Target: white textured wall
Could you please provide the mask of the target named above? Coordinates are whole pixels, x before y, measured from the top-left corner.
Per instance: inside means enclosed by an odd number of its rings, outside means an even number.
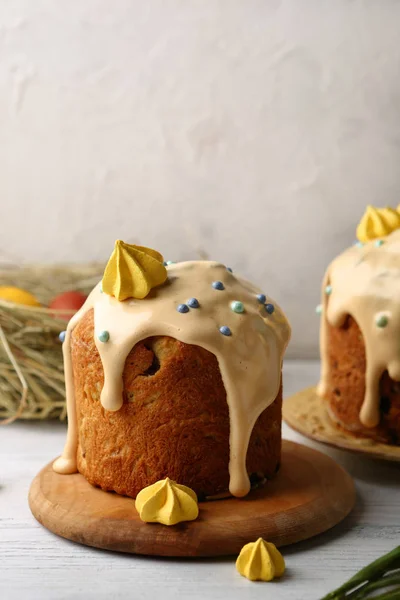
[[[168,259],[191,258],[199,246],[260,284],[287,309],[294,327],[292,353],[313,353],[316,347],[318,321],[314,314],[320,278],[328,261],[353,239],[356,222],[366,203],[397,204],[400,200],[400,8],[398,0],[117,0],[1,0],[0,5],[0,254],[21,261],[86,261],[106,258],[116,237],[160,248]]]

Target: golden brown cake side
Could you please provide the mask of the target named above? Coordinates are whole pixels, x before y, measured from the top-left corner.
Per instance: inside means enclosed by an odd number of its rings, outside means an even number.
[[[229,490],[229,437],[230,433],[229,410],[217,359],[212,353],[198,346],[182,343],[170,337],[160,336],[149,338],[135,345],[126,360],[123,375],[123,407],[115,412],[105,410],[99,401],[104,380],[102,363],[94,341],[92,309],[78,323],[71,336],[71,346],[78,427],[78,469],[89,482],[102,488],[133,497],[143,488],[167,476],[194,489],[199,496],[214,495]],[[275,400],[260,416],[252,432],[247,455],[247,470],[250,475],[256,474],[270,478],[279,467],[281,446],[281,407],[282,395],[280,390]]]
[[[328,375],[326,395],[327,404],[330,416],[341,426],[352,433],[369,437],[379,441],[391,444],[400,444],[400,383],[391,379],[386,371],[382,376],[379,384],[380,406],[380,422],[377,427],[369,428],[364,426],[360,420],[360,412],[365,395],[366,357],[364,340],[359,327],[354,319],[349,316],[341,327],[335,327],[328,323],[326,325],[327,329]]]

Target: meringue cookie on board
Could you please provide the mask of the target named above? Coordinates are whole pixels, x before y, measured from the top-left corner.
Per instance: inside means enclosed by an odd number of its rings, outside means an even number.
[[[197,496],[192,489],[166,478],[155,483],[143,489],[136,498],[135,505],[141,519],[146,522],[156,522],[170,526],[185,521],[191,521],[196,519],[199,513]]]

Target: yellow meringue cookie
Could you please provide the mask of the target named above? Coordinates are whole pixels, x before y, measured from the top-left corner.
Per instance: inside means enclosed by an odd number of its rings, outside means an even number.
[[[141,519],[146,522],[157,522],[166,525],[174,525],[180,522],[195,520],[199,514],[197,496],[192,489],[166,478],[155,483],[141,490],[136,499],[135,505]]]
[[[152,249],[140,246],[127,244],[120,240],[116,240],[114,250],[109,260],[104,273],[102,283],[102,288],[104,292],[116,298],[117,300],[122,301],[128,298],[134,298],[143,299],[148,295],[151,289],[165,282],[167,278],[167,271],[163,263],[163,258],[161,254]]]
[[[281,577],[285,570],[285,562],[281,554],[273,543],[266,542],[261,537],[257,541],[245,545],[242,549],[236,561],[236,569],[241,575],[252,581],[270,581],[277,577]]]
[[[387,236],[395,230],[400,228],[400,215],[398,211],[390,207],[380,208],[376,208],[369,205],[366,210],[357,228],[357,237],[359,241],[365,243],[374,239]]]

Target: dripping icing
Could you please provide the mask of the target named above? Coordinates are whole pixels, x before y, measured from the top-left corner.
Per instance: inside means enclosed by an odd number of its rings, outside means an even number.
[[[361,247],[353,246],[347,250],[333,261],[328,268],[323,281],[321,294],[323,307],[320,333],[321,369],[321,378],[317,390],[320,396],[326,396],[329,388],[329,368],[327,322],[336,327],[342,326],[349,315],[357,322],[364,339],[366,355],[365,396],[359,415],[361,423],[368,428],[378,426],[380,419],[380,403],[379,386],[382,375],[387,370],[393,380],[400,381],[400,231],[397,230],[384,238],[384,244],[378,246],[372,240]],[[387,316],[387,326],[380,327],[378,322],[381,315]],[[325,291],[329,284],[332,292],[328,296]]]
[[[65,370],[69,427],[63,455],[54,463],[54,469],[61,473],[76,472],[77,433],[70,340],[73,329],[88,310],[94,309],[94,339],[103,364],[104,382],[100,400],[105,410],[118,411],[123,403],[123,385],[122,376],[126,358],[136,343],[151,336],[160,335],[170,336],[182,342],[200,346],[213,353],[217,358],[226,392],[230,418],[230,492],[236,496],[245,496],[251,487],[246,469],[246,456],[251,433],[260,414],[273,402],[279,392],[283,355],[290,336],[290,327],[283,313],[275,302],[275,312],[269,315],[257,298],[261,291],[229,272],[223,264],[205,261],[192,261],[168,265],[169,278],[163,286],[153,289],[145,299],[121,302],[101,291],[101,284],[96,285],[83,306],[69,322],[63,347]],[[175,308],[191,296],[199,299],[200,307],[183,314]],[[246,309],[244,314],[236,313],[230,309],[232,301],[241,301]],[[105,344],[98,340],[97,333],[105,330],[109,332],[110,340]],[[229,326],[232,336],[221,335],[219,329],[222,325]],[[211,284],[216,280],[224,282],[224,291],[214,289]]]

